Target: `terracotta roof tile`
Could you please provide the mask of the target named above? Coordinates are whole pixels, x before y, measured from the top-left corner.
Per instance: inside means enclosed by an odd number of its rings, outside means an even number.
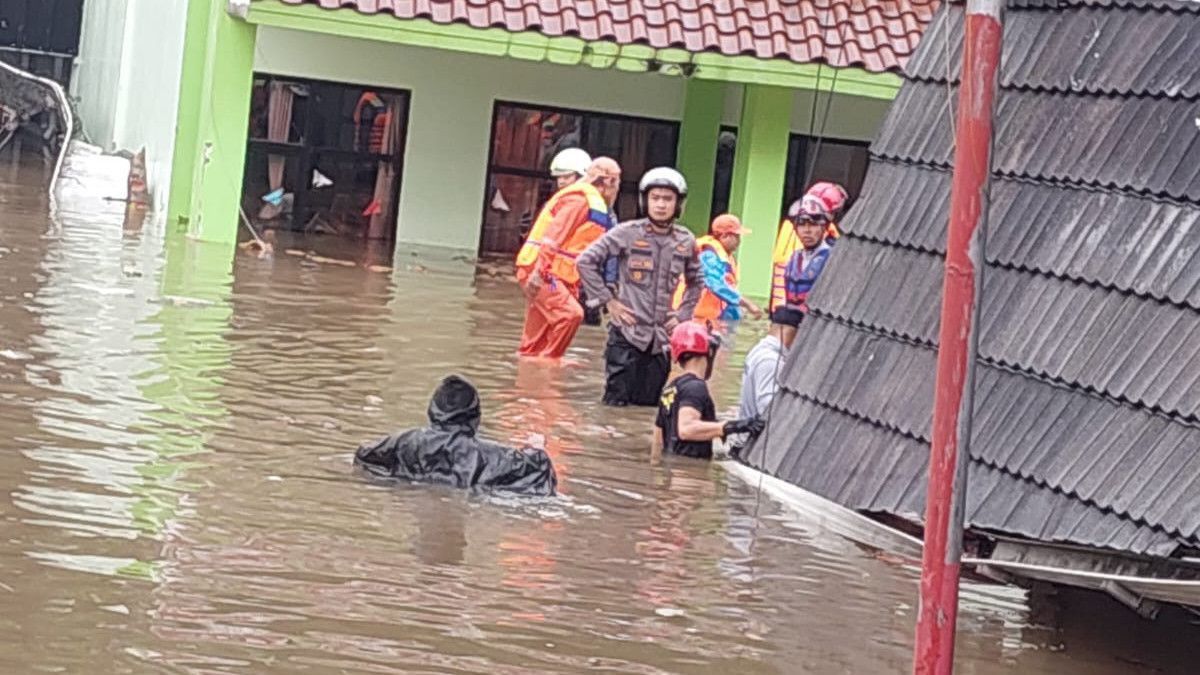
[[[640,44],[659,49],[680,48],[692,51],[788,60],[799,63],[824,62],[838,67],[857,66],[876,72],[902,70],[942,0],[699,0],[282,0],[290,4],[316,4],[329,10],[350,9],[369,14],[390,13],[401,19],[426,19],[441,24],[461,23],[479,28],[500,27],[514,32],[535,30],[552,37],[575,36],[588,40],[608,40],[623,44]]]

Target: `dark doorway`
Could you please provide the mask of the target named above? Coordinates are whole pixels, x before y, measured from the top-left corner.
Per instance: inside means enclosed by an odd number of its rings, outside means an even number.
[[[305,233],[328,234],[350,238],[395,241],[397,208],[408,119],[409,95],[407,91],[261,74],[255,75],[242,203],[247,214],[261,224]]]
[[[593,156],[611,156],[621,164],[623,172],[622,190],[614,209],[622,220],[634,217],[637,211],[637,182],[648,168],[675,163],[679,127],[678,122],[548,107],[535,104],[497,102],[494,107],[480,250],[485,255],[510,255],[518,250],[539,208],[553,192],[554,183],[548,169],[551,159],[562,149],[579,146]]]
[[[50,78],[65,86],[69,83],[74,57],[78,55],[84,0],[0,0],[0,60],[39,76]]]
[[[869,143],[835,139],[819,139],[801,134],[790,134],[783,199],[780,209],[781,218],[789,204],[802,196],[810,183],[824,180],[839,183],[846,189],[852,203],[860,193],[869,162]],[[735,127],[721,127],[714,179],[714,195],[712,217],[728,211],[731,191],[737,132]]]

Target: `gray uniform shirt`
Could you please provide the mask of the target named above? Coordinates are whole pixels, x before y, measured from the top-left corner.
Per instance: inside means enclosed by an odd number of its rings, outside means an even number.
[[[627,341],[642,351],[659,351],[668,349],[669,341],[665,325],[672,316],[682,321],[690,319],[703,288],[702,276],[695,248],[695,237],[689,230],[676,223],[667,234],[654,233],[647,218],[620,224],[588,247],[577,259],[577,266],[590,307],[602,306],[615,296],[604,281],[604,262],[611,257],[616,260],[618,268],[616,298],[631,309],[636,319],[634,326],[621,326],[616,328]],[[672,310],[673,296],[682,275],[687,287],[677,314]]]

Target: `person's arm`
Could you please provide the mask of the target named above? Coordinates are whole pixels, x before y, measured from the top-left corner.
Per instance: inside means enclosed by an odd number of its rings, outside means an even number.
[[[651,443],[650,460],[652,465],[656,465],[661,463],[664,443],[662,429],[656,425],[653,431]]]
[[[575,261],[590,307],[597,307],[606,304],[613,299],[613,295],[605,281],[604,267],[608,258],[619,256],[622,247],[621,242],[622,225],[607,232],[584,250]]]
[[[726,280],[726,265],[714,251],[706,249],[700,252],[699,259],[703,283],[713,294],[729,305],[734,306],[740,306],[742,298],[738,290],[728,284]]]
[[[572,194],[564,197],[556,204],[551,219],[542,237],[538,258],[535,268],[540,274],[546,273],[549,269],[559,251],[559,246],[570,236],[573,229],[588,217],[589,207],[586,199],[581,195]]]
[[[704,286],[703,277],[698,256],[694,252],[695,245],[693,240],[693,253],[685,260],[684,275],[685,289],[680,306],[676,313],[678,321],[687,321],[692,319],[695,308],[701,296]]]
[[[694,407],[681,405],[679,409],[677,436],[684,441],[708,441],[725,437],[725,425],[721,422],[709,422],[701,420],[701,412]]]

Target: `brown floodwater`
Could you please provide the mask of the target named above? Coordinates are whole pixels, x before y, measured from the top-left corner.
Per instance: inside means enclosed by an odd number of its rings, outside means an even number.
[[[918,574],[910,567],[805,523],[713,464],[679,460],[655,469],[647,463],[648,410],[610,410],[599,405],[602,333],[586,327],[563,366],[514,359],[521,319],[521,297],[502,269],[400,254],[394,272],[367,269],[381,253],[318,248],[326,258],[348,257],[354,266],[293,255],[315,244],[278,242],[274,257],[263,259],[215,246],[165,241],[155,229],[130,227],[110,202],[82,205],[51,220],[37,185],[42,173],[0,168],[0,673],[540,673],[544,672],[899,673],[909,670]],[[1195,631],[1179,614],[1152,624],[1102,597],[1055,598],[1035,612],[1021,589],[966,586],[957,657],[961,674],[1195,672]],[[363,440],[421,421],[431,387],[450,371],[466,374],[483,390],[486,433],[502,441],[543,444],[557,461],[562,496],[535,500],[472,495],[439,488],[373,485],[351,469],[352,450]],[[734,405],[741,357],[755,336],[742,334],[718,377],[721,406]]]

